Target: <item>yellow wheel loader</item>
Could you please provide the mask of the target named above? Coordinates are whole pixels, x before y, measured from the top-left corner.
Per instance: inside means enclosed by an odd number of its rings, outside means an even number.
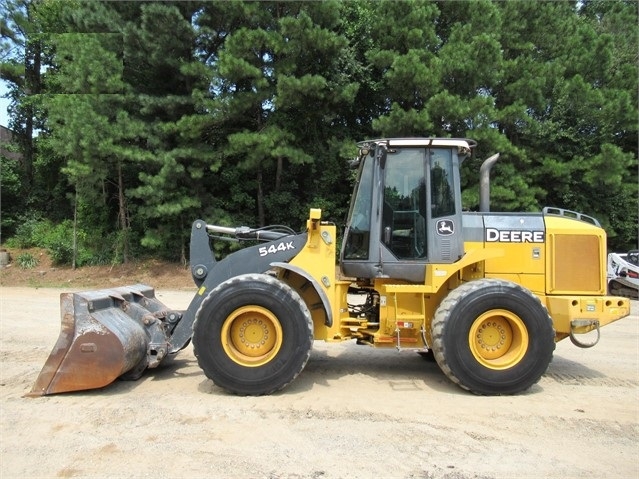
[[[600,327],[629,315],[629,299],[606,296],[606,234],[594,218],[567,210],[546,208],[541,213],[494,213],[489,211],[489,171],[498,154],[485,161],[480,171],[480,213],[462,212],[459,166],[477,144],[469,139],[431,138],[374,139],[359,143],[358,177],[340,250],[339,271],[336,267],[336,225],[321,220],[321,211],[312,208],[303,233],[279,226],[258,229],[217,226],[198,219],[191,226],[190,267],[197,290],[187,310],[172,310],[157,300],[151,287],[140,285],[61,295],[62,325],[60,336],[29,395],[34,396],[104,387],[118,378],[134,380],[185,348],[192,341],[199,366],[216,385],[237,395],[263,395],[278,391],[295,379],[307,363],[314,340],[333,342],[353,340],[358,344],[393,350],[411,349],[434,357],[444,374],[462,388],[480,395],[516,394],[535,384],[547,369],[558,341],[569,337],[578,347],[592,347],[599,339]],[[224,237],[251,241],[248,246],[216,262],[210,241]]]

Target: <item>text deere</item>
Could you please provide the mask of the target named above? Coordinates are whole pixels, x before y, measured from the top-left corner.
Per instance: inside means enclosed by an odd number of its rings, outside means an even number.
[[[500,230],[493,228],[486,228],[486,242],[500,242],[523,243],[543,243],[545,239],[545,231],[515,230]]]

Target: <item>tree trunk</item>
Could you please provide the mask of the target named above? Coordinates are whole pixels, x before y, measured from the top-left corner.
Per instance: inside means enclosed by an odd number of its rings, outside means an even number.
[[[41,56],[41,45],[39,41],[28,41],[25,51],[25,87],[24,91],[27,97],[41,93],[40,80]],[[33,162],[34,154],[33,139],[35,110],[30,100],[26,105],[24,113],[24,117],[23,160],[24,173],[28,191],[30,191],[33,183]]]
[[[76,269],[77,263],[77,210],[78,194],[76,188],[74,203],[73,226],[72,252],[72,269]]]
[[[275,191],[279,191],[281,186],[281,180],[283,172],[283,158],[278,156],[277,161],[275,180]]]
[[[42,48],[41,40],[29,38],[25,45],[24,65],[25,69],[25,73],[24,94],[29,98],[42,93],[41,78]],[[24,134],[23,164],[26,183],[28,191],[30,192],[33,184],[33,171],[34,149],[33,137],[35,114],[35,109],[32,102],[28,101],[24,113],[25,117]],[[33,10],[35,6],[33,2],[27,3],[26,13],[29,22],[33,21]]]
[[[258,216],[259,226],[261,227],[265,226],[264,198],[262,186],[262,170],[259,166],[257,174],[257,200]]]
[[[126,206],[126,201],[124,193],[124,188],[121,161],[117,161],[118,187],[119,223],[122,236],[121,242],[122,244],[122,258],[124,263],[128,263],[129,259],[128,230],[129,227]]]

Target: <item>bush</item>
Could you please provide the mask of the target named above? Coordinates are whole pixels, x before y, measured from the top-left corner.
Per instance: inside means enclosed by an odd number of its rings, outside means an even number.
[[[16,260],[18,265],[22,269],[31,269],[35,268],[38,264],[39,260],[30,253],[23,253],[18,256]]]
[[[36,247],[44,247],[44,240],[48,232],[52,226],[51,222],[43,218],[37,213],[29,213],[19,217],[17,223],[16,232],[14,236],[6,241],[7,246],[20,249]]]
[[[21,194],[22,183],[21,178],[21,169],[18,161],[10,159],[0,154],[0,186],[0,203],[2,206],[2,215],[0,215],[0,232],[3,236],[0,240],[5,241],[4,236],[9,236],[14,235],[16,226],[19,224],[17,217],[19,213],[23,208],[24,200],[24,195]],[[9,143],[2,146],[10,148]]]
[[[73,221],[67,220],[55,225],[49,219],[44,219],[37,213],[23,215],[19,221],[20,225],[16,230],[16,234],[5,242],[7,247],[22,249],[37,247],[46,249],[54,265],[71,265],[73,261]],[[105,236],[99,229],[87,230],[80,228],[76,232],[77,239],[76,252],[76,266],[97,265],[121,262],[122,258],[121,252],[123,241],[131,241],[120,232],[115,232]]]
[[[59,265],[66,264],[71,265],[73,258],[73,224],[71,220],[66,220],[59,224],[55,225],[50,221],[46,219],[42,219],[37,213],[20,217],[20,224],[16,229],[16,234],[6,242],[7,246],[22,249],[36,247],[45,248],[51,258],[53,264]],[[78,234],[78,243],[83,238],[83,234]]]
[[[73,258],[73,225],[70,220],[66,220],[52,228],[48,231],[44,239],[44,243],[42,246],[46,248],[54,265],[72,264]]]

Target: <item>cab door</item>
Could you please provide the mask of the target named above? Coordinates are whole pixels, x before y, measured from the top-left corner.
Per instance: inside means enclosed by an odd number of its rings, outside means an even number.
[[[423,282],[425,274],[425,265],[431,263],[450,263],[456,261],[463,253],[463,241],[461,233],[461,198],[456,193],[459,180],[456,147],[403,147],[389,147],[383,175],[383,211],[381,217],[381,262],[384,273],[392,278]]]

